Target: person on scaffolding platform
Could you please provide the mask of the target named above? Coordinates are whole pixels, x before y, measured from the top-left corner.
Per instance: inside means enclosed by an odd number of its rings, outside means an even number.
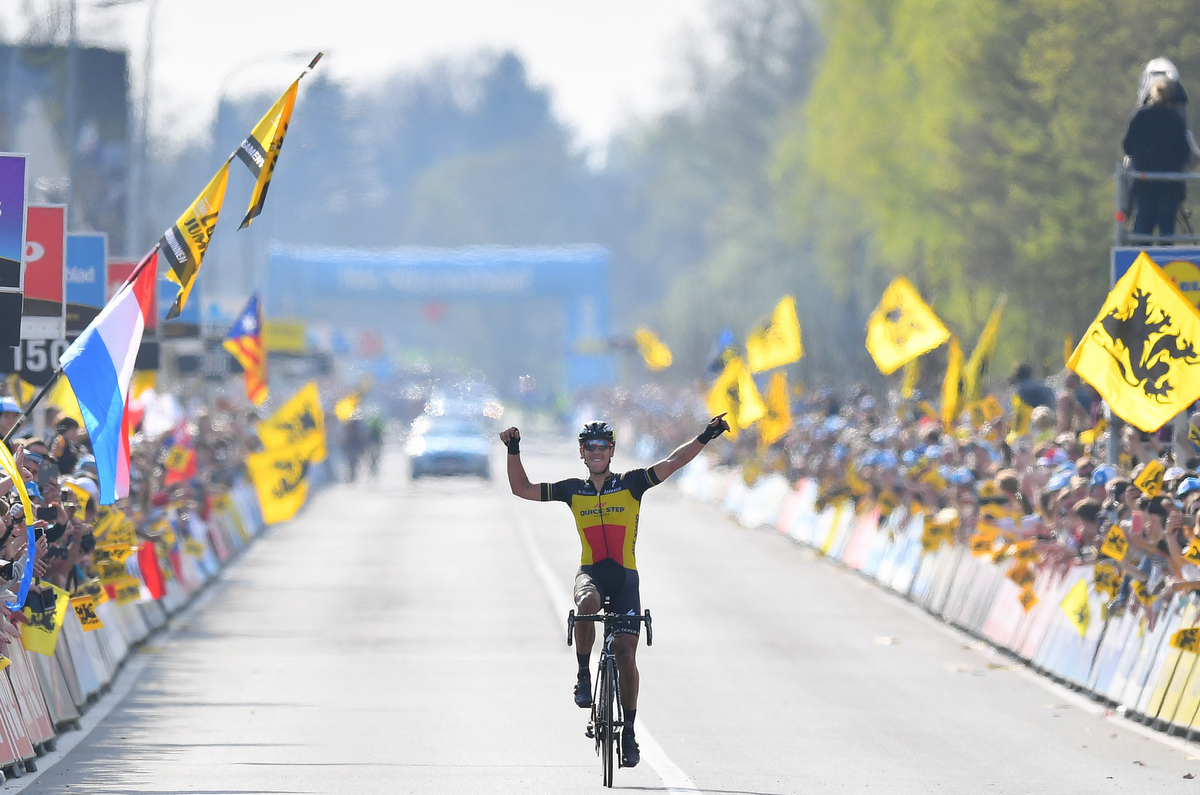
[[[1128,123],[1122,146],[1134,170],[1149,172],[1178,172],[1184,170],[1191,156],[1186,124],[1177,109],[1183,95],[1178,80],[1158,79],[1150,87],[1147,103],[1135,112]],[[1169,237],[1175,234],[1176,215],[1187,191],[1182,181],[1135,180],[1133,186],[1133,200],[1135,212],[1134,235],[1152,235],[1157,226],[1159,236]]]

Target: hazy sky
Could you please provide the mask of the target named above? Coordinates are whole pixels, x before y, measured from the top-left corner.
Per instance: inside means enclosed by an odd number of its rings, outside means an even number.
[[[482,47],[516,50],[525,61],[533,82],[550,87],[558,116],[577,129],[584,144],[601,143],[630,116],[644,116],[667,105],[683,77],[683,55],[689,46],[710,42],[706,0],[312,0],[158,0],[154,24],[153,127],[158,132],[166,123],[179,123],[187,130],[206,124],[223,91],[234,95],[264,88],[283,88],[307,62],[307,54],[327,53],[320,67],[335,79],[366,83],[401,69],[414,69],[434,58],[468,54]],[[80,40],[130,48],[134,81],[140,81],[149,7],[157,0],[134,0],[127,6],[107,9],[95,7],[108,0],[77,0]],[[8,41],[25,32],[17,0],[0,1],[0,23]],[[56,0],[31,0],[34,10],[49,9]]]

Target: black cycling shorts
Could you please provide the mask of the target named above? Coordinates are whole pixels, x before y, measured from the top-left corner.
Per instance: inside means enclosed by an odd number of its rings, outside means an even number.
[[[601,598],[610,597],[610,608],[614,612],[630,616],[637,616],[641,614],[638,571],[630,569],[626,569],[609,558],[597,564],[581,566],[575,579],[574,596],[577,604],[582,594],[589,590],[595,590]],[[640,621],[623,621],[618,624],[617,633],[638,635],[640,631]]]

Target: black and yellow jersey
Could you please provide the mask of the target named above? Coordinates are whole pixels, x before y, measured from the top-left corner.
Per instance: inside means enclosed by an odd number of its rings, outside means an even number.
[[[588,566],[610,559],[627,569],[636,570],[635,550],[638,528],[641,498],[647,489],[660,483],[650,468],[633,470],[622,474],[610,474],[599,494],[591,481],[577,478],[541,484],[541,501],[561,501],[569,505],[575,518],[582,546],[581,566]]]

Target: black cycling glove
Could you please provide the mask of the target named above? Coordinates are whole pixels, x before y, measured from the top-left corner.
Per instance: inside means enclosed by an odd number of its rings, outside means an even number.
[[[519,438],[513,436],[506,444],[509,455],[519,455]]]
[[[698,436],[697,439],[701,444],[706,444],[720,435],[727,430],[729,426],[723,419],[718,417],[713,419]]]

